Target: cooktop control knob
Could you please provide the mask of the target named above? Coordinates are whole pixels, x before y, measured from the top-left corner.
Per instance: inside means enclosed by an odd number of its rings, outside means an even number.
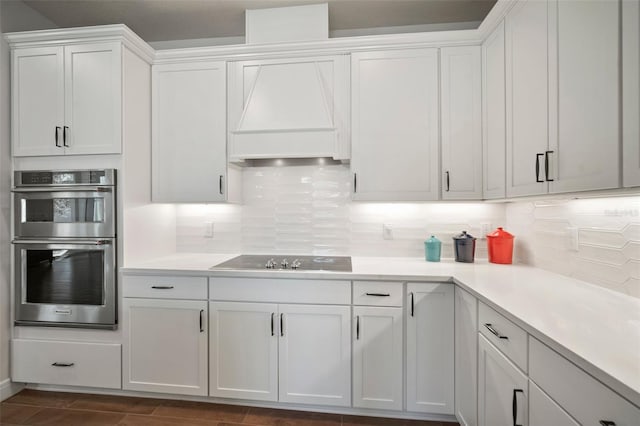
[[[268,269],[274,269],[276,265],[276,263],[274,259],[272,258],[266,262],[265,267]]]
[[[292,262],[291,267],[293,269],[297,269],[301,266],[301,262],[297,259],[296,259]]]
[[[288,269],[286,268],[290,265],[289,264],[286,258],[281,261],[281,267],[284,269]]]

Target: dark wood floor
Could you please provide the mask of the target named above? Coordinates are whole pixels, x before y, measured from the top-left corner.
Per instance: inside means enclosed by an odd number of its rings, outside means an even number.
[[[0,406],[0,425],[54,425],[67,426],[80,425],[84,426],[125,425],[156,426],[182,425],[233,426],[249,425],[258,426],[454,426],[458,423],[448,423],[352,416],[259,408],[207,403],[143,398],[67,393],[38,391],[26,389],[3,402]]]

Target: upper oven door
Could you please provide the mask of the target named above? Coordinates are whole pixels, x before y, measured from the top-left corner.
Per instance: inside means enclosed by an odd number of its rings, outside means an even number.
[[[106,238],[115,237],[115,211],[113,187],[108,186],[82,187],[44,188],[22,188],[14,189],[14,228],[16,238]]]

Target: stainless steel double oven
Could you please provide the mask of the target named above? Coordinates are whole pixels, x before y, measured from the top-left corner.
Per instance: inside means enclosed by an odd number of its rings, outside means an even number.
[[[116,173],[114,169],[99,170],[47,171],[16,171],[14,177],[13,199],[14,205],[14,229],[15,325],[26,325],[115,329],[117,324],[116,291]]]

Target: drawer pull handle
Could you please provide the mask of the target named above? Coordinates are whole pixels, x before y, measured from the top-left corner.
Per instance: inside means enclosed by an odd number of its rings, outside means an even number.
[[[523,394],[524,397],[524,391],[520,389],[514,389],[513,391],[512,406],[513,426],[524,426],[521,424],[517,424],[517,415],[518,411],[517,398],[517,393],[519,392]]]
[[[55,362],[50,365],[57,367],[70,367],[74,366],[74,363],[69,363]]]
[[[366,292],[368,293],[364,293],[368,296],[384,297],[388,297],[391,295],[388,293],[372,293]]]
[[[600,425],[605,426],[616,426],[616,423],[612,421],[605,420],[601,420],[599,421]]]
[[[356,319],[356,339],[359,340],[360,332],[360,316],[357,316]]]
[[[484,324],[487,329],[498,338],[508,340],[508,337],[500,334],[500,333],[493,328],[492,324],[488,323],[486,323]]]
[[[274,319],[275,313],[271,313],[271,336],[274,336],[275,334]]]
[[[165,290],[173,289],[175,287],[173,286],[151,286],[152,289],[156,289]]]

